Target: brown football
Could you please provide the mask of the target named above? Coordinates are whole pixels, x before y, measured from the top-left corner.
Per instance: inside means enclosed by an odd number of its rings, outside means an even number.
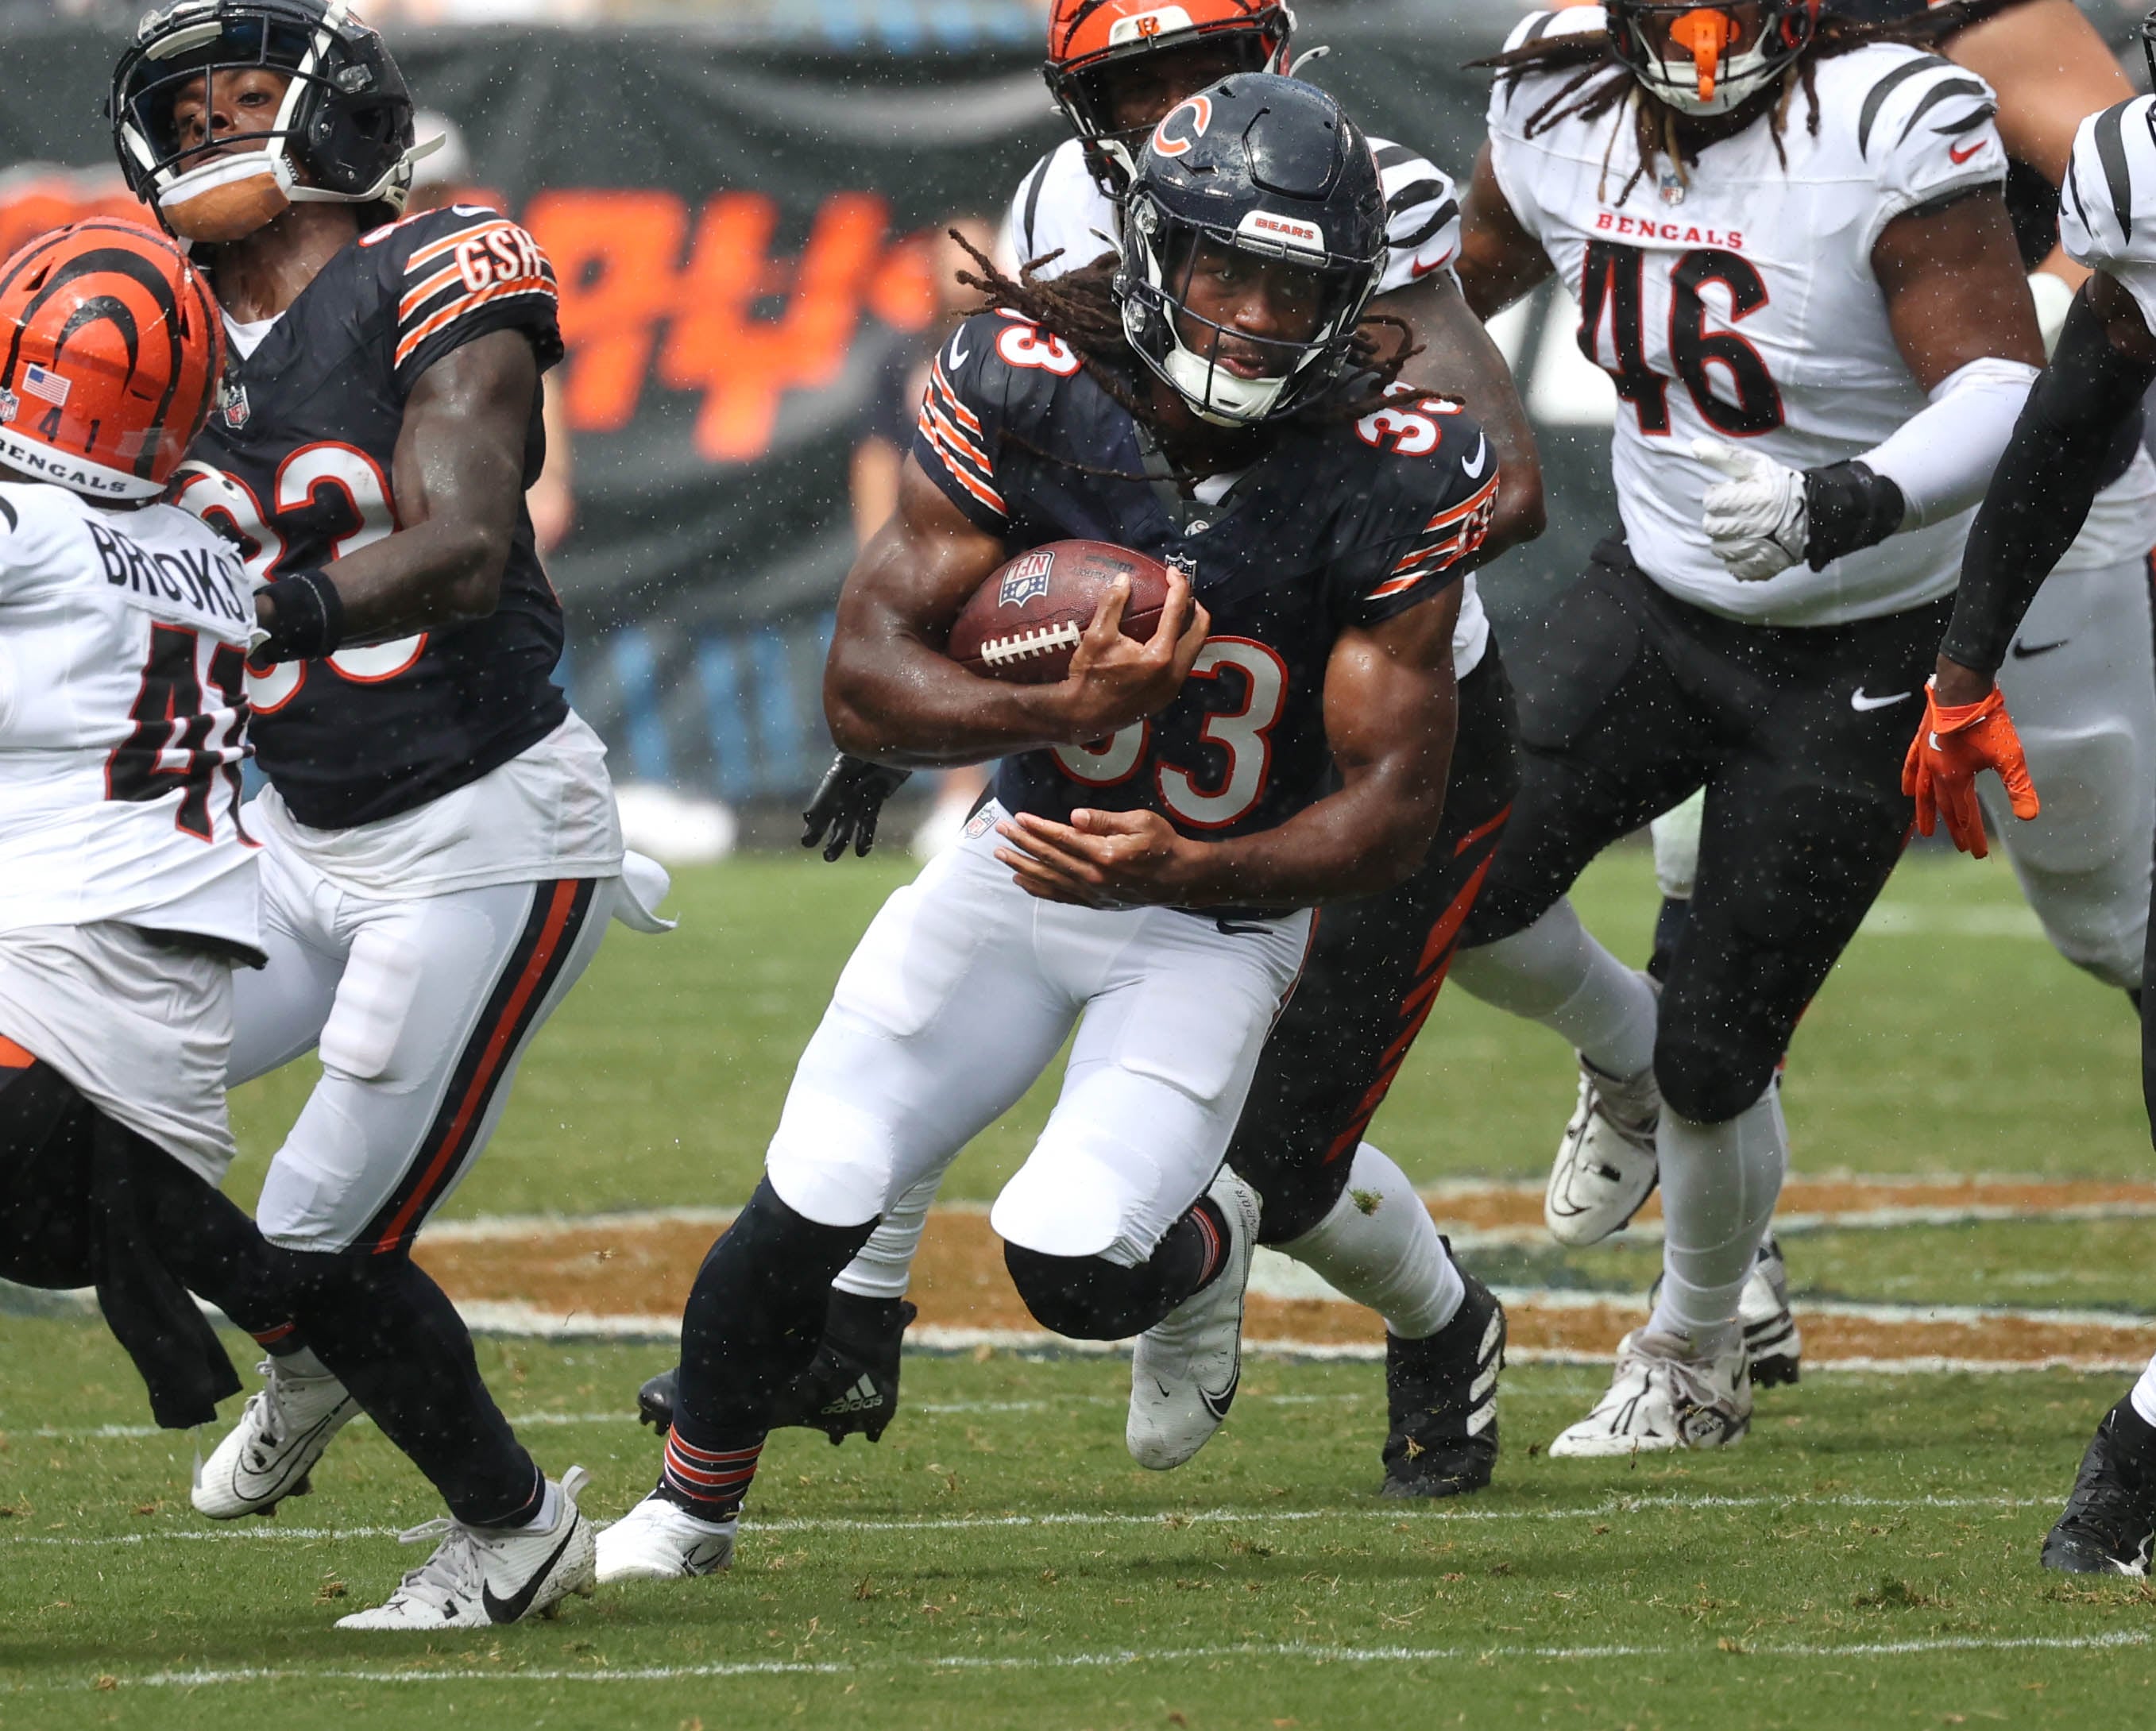
[[[1132,592],[1121,622],[1122,634],[1141,642],[1150,640],[1167,601],[1168,573],[1166,566],[1147,556],[1101,542],[1075,540],[1047,544],[1023,553],[993,573],[966,604],[952,631],[946,653],[974,673],[1024,685],[1055,683],[1067,676],[1071,657],[1102,598],[1117,578],[1128,577]]]

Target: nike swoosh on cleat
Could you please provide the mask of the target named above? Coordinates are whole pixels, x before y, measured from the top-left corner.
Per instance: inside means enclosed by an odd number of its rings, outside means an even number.
[[[482,1583],[481,1603],[490,1621],[496,1624],[511,1624],[520,1620],[529,1610],[542,1584],[547,1579],[576,1536],[583,1519],[580,1511],[573,1514],[559,1544],[518,1592],[506,1600],[496,1598],[489,1583]]]
[[[1217,1394],[1199,1384],[1199,1395],[1207,1410],[1216,1420],[1224,1420],[1235,1399],[1240,1383],[1240,1364],[1224,1389]]]
[[[2011,647],[2010,653],[2013,660],[2021,660],[2044,655],[2064,646],[2071,639],[2061,639],[2037,645],[2025,645],[2017,643]]]
[[[1907,700],[1912,693],[1908,691],[1881,697],[1868,696],[1861,686],[1853,694],[1851,700],[1851,707],[1861,713],[1890,706]]]

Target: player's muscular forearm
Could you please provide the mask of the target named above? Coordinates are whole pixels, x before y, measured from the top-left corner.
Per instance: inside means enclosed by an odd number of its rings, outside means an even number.
[[[341,643],[381,641],[490,614],[496,604],[522,497],[527,438],[540,373],[529,338],[516,331],[491,332],[454,350],[423,374],[409,395],[392,467],[398,530],[332,562],[327,572],[341,605]],[[257,598],[264,626],[277,630],[276,603],[265,590]]]
[[[1402,319],[1424,351],[1408,360],[1400,378],[1415,388],[1460,398],[1484,429],[1497,457],[1502,480],[1497,504],[1484,546],[1485,559],[1537,538],[1548,525],[1537,444],[1508,366],[1452,279],[1441,271],[1373,302],[1372,312]]]
[[[2106,275],[2092,276],[2070,313],[2056,357],[2033,388],[1972,529],[1952,622],[1943,646],[1936,678],[1937,701],[1953,706],[1979,701],[1991,689],[1992,677],[2045,577],[2076,539],[2093,501],[2112,441],[2156,379],[2156,343],[2132,296]]]
[[[1553,275],[1554,267],[1538,242],[1521,225],[1498,181],[1487,144],[1478,153],[1472,178],[1462,201],[1462,239],[1457,273],[1466,306],[1476,318],[1486,321]]]
[[[1440,821],[1456,724],[1456,691],[1450,649],[1460,597],[1457,583],[1442,595],[1380,625],[1343,631],[1328,660],[1323,697],[1326,732],[1343,786],[1276,828],[1245,838],[1208,842],[1182,836],[1155,811],[1078,811],[1069,825],[1025,813],[998,826],[1007,844],[997,855],[1030,894],[1078,905],[1306,906],[1378,892],[1403,881],[1420,865]]]
[[[1156,713],[1173,699],[1203,639],[1204,613],[1190,604],[1187,584],[1175,583],[1152,644],[1141,645],[1121,636],[1116,620],[1099,618],[1074,659],[1071,676],[1054,686],[1024,686],[986,679],[968,672],[942,653],[952,624],[968,598],[1007,557],[1004,542],[969,523],[908,456],[901,475],[897,511],[863,550],[842,591],[824,687],[827,722],[841,752],[892,767],[919,769],[978,763],[1019,752],[1090,742]]]

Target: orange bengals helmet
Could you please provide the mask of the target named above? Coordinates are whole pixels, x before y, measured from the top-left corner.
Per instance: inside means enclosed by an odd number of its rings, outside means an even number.
[[[1049,29],[1049,57],[1043,71],[1055,99],[1086,146],[1088,162],[1111,195],[1119,195],[1147,124],[1131,138],[1118,137],[1103,85],[1117,67],[1153,53],[1219,44],[1238,50],[1243,62],[1224,71],[1289,73],[1293,13],[1281,0],[1054,0]]]
[[[99,218],[78,223],[35,239],[0,265],[0,464],[96,499],[141,501],[158,496],[204,422],[223,368],[223,336],[217,304],[202,276],[169,239],[136,223]]]

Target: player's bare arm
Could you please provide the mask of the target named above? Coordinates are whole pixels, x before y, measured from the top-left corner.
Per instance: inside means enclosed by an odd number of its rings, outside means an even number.
[[[1507,198],[1496,175],[1490,147],[1486,143],[1479,150],[1471,182],[1462,200],[1462,240],[1457,272],[1465,304],[1476,318],[1487,320],[1527,294],[1553,274],[1554,266],[1539,242],[1525,229]]]
[[[942,652],[952,625],[968,599],[1008,557],[1004,542],[968,521],[909,456],[902,475],[897,512],[863,551],[842,591],[825,684],[826,717],[840,751],[883,764],[912,768],[977,763],[1017,752],[1091,742],[1158,713],[1174,701],[1205,638],[1210,620],[1180,573],[1171,573],[1168,604],[1152,639],[1142,645],[1122,635],[1119,624],[1128,585],[1102,604],[1075,653],[1068,677],[1054,686],[1020,686],[973,675]]]
[[[1919,385],[1929,393],[1966,365],[1989,357],[2042,366],[2042,342],[2003,198],[1993,189],[1964,195],[1938,208],[1911,212],[1887,224],[1872,251],[1873,271],[1885,295],[1897,347]]]
[[[1081,905],[1306,905],[1378,892],[1402,881],[1420,865],[1441,817],[1455,727],[1456,698],[1450,647],[1461,592],[1455,583],[1439,597],[1380,624],[1342,631],[1328,660],[1322,696],[1326,735],[1342,786],[1275,828],[1242,838],[1207,842],[1183,836],[1157,812],[1079,810],[1069,826],[1024,813],[998,825],[1009,845],[997,853],[1024,887],[1043,899]]]
[[[531,341],[521,331],[502,329],[479,337],[444,357],[424,373],[411,393],[394,455],[393,483],[403,526],[397,532],[336,561],[328,573],[343,604],[343,640],[348,644],[383,640],[492,614],[512,544],[522,495],[527,439],[540,374]],[[259,594],[257,609],[265,628],[273,624],[275,603]]]
[[[1402,381],[1418,389],[1459,398],[1467,403],[1491,441],[1503,479],[1486,545],[1488,557],[1536,539],[1548,525],[1541,465],[1534,434],[1508,366],[1450,274],[1440,270],[1372,302],[1372,316],[1396,317],[1407,325],[1423,352],[1409,358],[1401,372]],[[1388,326],[1373,325],[1373,335],[1392,335]]]

